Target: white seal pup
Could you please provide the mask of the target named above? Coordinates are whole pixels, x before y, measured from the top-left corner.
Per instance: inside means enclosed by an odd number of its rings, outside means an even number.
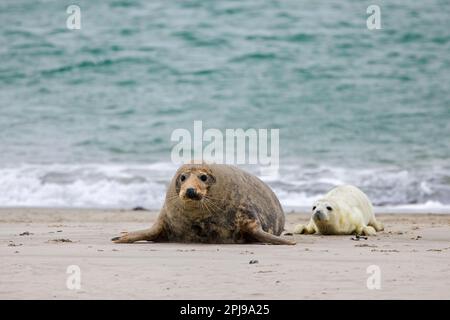
[[[326,194],[323,198],[318,200],[313,204],[312,211],[312,217],[307,225],[297,225],[294,230],[294,233],[302,234],[310,234],[319,233],[325,235],[348,235],[352,234],[363,235],[376,235],[376,232],[384,229],[382,224],[377,221],[374,214],[372,205],[369,199],[361,190],[354,186],[348,185],[343,185],[334,188]]]

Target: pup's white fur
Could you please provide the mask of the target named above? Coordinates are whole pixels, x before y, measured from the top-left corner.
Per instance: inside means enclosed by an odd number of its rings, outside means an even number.
[[[335,188],[330,191],[321,199],[315,202],[313,206],[313,214],[308,225],[297,225],[293,233],[306,234],[320,233],[326,235],[347,235],[351,234],[366,235],[375,235],[377,231],[383,231],[383,225],[376,221],[371,203],[367,196],[359,188],[349,185],[343,185]]]

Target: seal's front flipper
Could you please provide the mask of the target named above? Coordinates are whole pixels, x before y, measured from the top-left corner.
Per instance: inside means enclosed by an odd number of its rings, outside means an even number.
[[[306,225],[304,225],[300,224],[295,227],[293,233],[298,234],[312,234],[317,233],[317,231],[314,223],[312,220]]]
[[[110,240],[114,241],[116,243],[131,243],[142,240],[150,241],[154,241],[161,237],[163,230],[162,225],[158,222],[156,222],[151,228],[143,230],[132,232],[125,233],[125,234],[119,237],[115,237]]]
[[[125,233],[121,236],[110,239],[116,243],[131,243],[142,240],[150,240],[153,238],[152,234],[151,229],[145,229],[147,230],[143,230],[131,232],[127,232]]]
[[[278,245],[294,245],[297,243],[296,242],[285,239],[266,232],[260,228],[258,228],[249,232],[250,235],[257,240],[261,242],[266,243]]]

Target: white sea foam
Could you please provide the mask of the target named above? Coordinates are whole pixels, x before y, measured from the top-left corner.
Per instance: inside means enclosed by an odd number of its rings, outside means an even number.
[[[176,167],[162,162],[149,165],[26,165],[15,168],[6,168],[0,169],[0,206],[58,207],[117,207],[124,208],[136,206],[144,206],[150,208],[158,208],[163,202],[168,177],[175,171]]]
[[[79,207],[102,208],[129,208],[140,206],[152,209],[159,209],[163,202],[167,186],[177,167],[170,163],[155,163],[147,165],[133,164],[102,164],[66,165],[61,164],[43,165],[23,165],[0,168],[0,207]],[[359,169],[346,169],[329,167],[303,168],[299,166],[282,167],[279,176],[274,179],[265,179],[275,192],[286,209],[294,208],[309,208],[312,202],[320,197],[333,187],[340,184],[352,184],[361,188],[367,193],[378,210],[432,212],[450,212],[450,188],[447,175],[439,170],[413,171],[391,168]],[[259,171],[256,167],[254,173]]]

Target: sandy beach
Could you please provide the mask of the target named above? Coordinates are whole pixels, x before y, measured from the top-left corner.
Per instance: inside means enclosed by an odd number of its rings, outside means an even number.
[[[6,209],[0,209],[0,299],[450,299],[450,215],[424,214],[380,214],[378,219],[385,224],[386,231],[368,239],[352,240],[352,236],[285,235],[298,241],[296,246],[250,245],[212,245],[161,243],[113,244],[109,239],[121,232],[144,228],[155,220],[156,213],[143,211],[58,209]],[[81,271],[81,288],[77,290],[67,289],[66,282],[69,276],[66,272],[69,265],[78,265]],[[381,289],[367,289],[367,279],[371,276],[366,269],[372,265],[379,266]],[[308,221],[308,215],[303,213],[288,213],[286,227],[288,233],[296,223]]]

